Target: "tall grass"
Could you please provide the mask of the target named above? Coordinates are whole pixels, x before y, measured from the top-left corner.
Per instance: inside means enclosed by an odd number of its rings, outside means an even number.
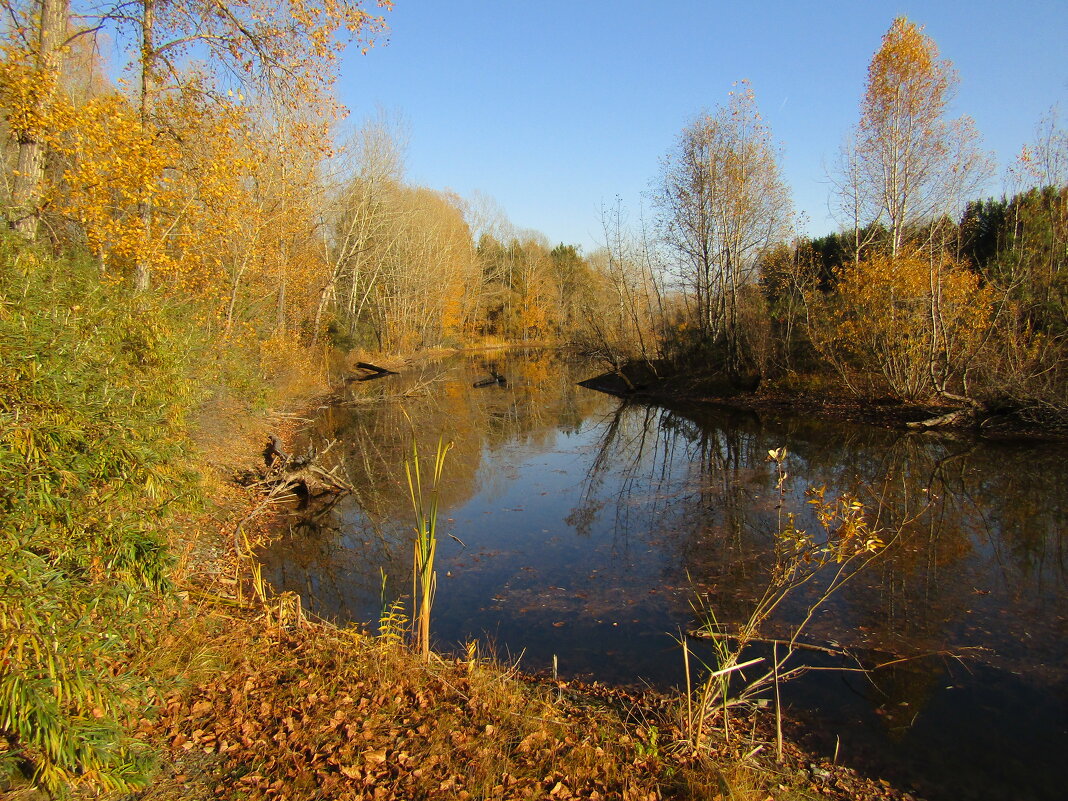
[[[151,769],[151,755],[124,732],[124,723],[146,688],[146,680],[128,668],[138,650],[149,646],[145,617],[168,596],[173,560],[167,545],[168,518],[176,510],[193,508],[200,497],[195,475],[184,464],[184,419],[198,395],[187,379],[198,341],[177,310],[102,283],[92,265],[75,259],[52,260],[5,238],[0,238],[0,783],[20,774],[55,796],[82,784],[108,791],[128,791],[144,783]]]
[[[415,518],[413,552],[413,621],[417,649],[425,660],[429,660],[430,648],[429,630],[431,610],[436,590],[436,574],[434,567],[437,543],[437,524],[440,483],[446,455],[452,444],[439,437],[435,454],[429,490],[429,504],[424,498],[422,473],[417,443],[413,437],[412,457],[404,464]]]

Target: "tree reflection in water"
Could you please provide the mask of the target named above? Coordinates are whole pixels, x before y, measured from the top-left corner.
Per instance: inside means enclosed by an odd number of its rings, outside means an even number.
[[[767,578],[778,520],[774,469],[765,459],[770,448],[786,447],[791,478],[785,500],[801,528],[812,526],[803,491],[811,486],[858,494],[887,530],[915,516],[893,548],[838,596],[811,625],[810,639],[849,646],[869,665],[905,656],[985,647],[968,661],[970,674],[945,657],[897,664],[866,680],[814,679],[791,689],[791,701],[800,708],[820,706],[860,752],[875,726],[883,733],[871,750],[921,765],[920,748],[963,749],[961,759],[983,760],[975,720],[965,711],[982,706],[992,716],[985,725],[1012,731],[1020,716],[1011,707],[1046,697],[1068,682],[1068,567],[1065,556],[1066,507],[1060,474],[1063,446],[992,442],[787,417],[765,418],[718,408],[627,404],[575,385],[598,371],[595,365],[556,352],[498,352],[491,357],[460,357],[400,376],[354,386],[360,396],[321,411],[308,434],[310,440],[339,440],[331,452],[360,492],[317,520],[295,517],[293,534],[263,555],[277,588],[301,591],[308,606],[329,617],[374,623],[381,607],[379,569],[386,571],[392,598],[410,588],[410,534],[402,465],[414,435],[422,452],[431,452],[439,434],[455,442],[442,488],[443,523],[464,545],[443,537],[438,555],[439,590],[434,613],[434,638],[442,648],[482,635],[535,671],[558,656],[561,670],[619,681],[678,682],[682,664],[671,635],[692,624],[691,592],[704,592],[721,620],[740,621]],[[1051,748],[1068,749],[1063,726],[1015,735],[1028,766]],[[783,634],[820,589],[818,583],[781,608],[765,634]],[[508,383],[473,389],[492,363]]]

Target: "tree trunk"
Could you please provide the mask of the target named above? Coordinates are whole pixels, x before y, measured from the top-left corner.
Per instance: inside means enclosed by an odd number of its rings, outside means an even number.
[[[144,0],[142,21],[140,123],[144,135],[152,124],[155,60],[156,55],[153,41],[155,0]],[[137,211],[143,225],[143,247],[137,257],[134,274],[134,287],[137,292],[148,291],[151,279],[151,266],[148,254],[151,239],[152,217],[152,202],[146,199],[138,203]]]
[[[16,214],[11,226],[27,239],[35,239],[40,215],[39,206],[46,148],[42,131],[30,129],[17,133],[18,155],[12,190],[12,201]],[[37,41],[35,80],[46,89],[37,96],[29,116],[37,122],[45,115],[46,108],[56,92],[63,61],[63,47],[66,37],[69,0],[41,0],[41,13]]]

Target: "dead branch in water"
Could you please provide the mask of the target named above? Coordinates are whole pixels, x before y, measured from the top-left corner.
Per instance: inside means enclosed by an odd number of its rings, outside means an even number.
[[[298,500],[304,503],[328,494],[337,497],[356,492],[350,483],[337,474],[340,465],[328,470],[316,463],[319,458],[327,453],[336,444],[336,440],[331,440],[320,454],[313,449],[300,456],[291,456],[284,449],[280,438],[272,434],[264,450],[265,471],[257,480],[247,483],[247,487],[259,489],[264,493],[260,503],[238,523],[234,536],[235,553],[242,554],[243,529],[253,519],[275,504]]]
[[[869,653],[889,655],[894,658],[860,669],[865,673],[903,663],[934,657],[941,657],[962,660],[968,656],[974,657],[990,649],[980,646],[963,646],[949,650],[939,650],[907,655],[901,655],[891,651],[863,646],[855,648],[833,647],[775,638],[750,636],[745,642],[785,647],[791,650],[802,650],[835,656],[848,657],[858,661],[854,651],[865,651]],[[714,632],[697,629],[684,631],[687,637],[700,640],[725,640],[740,641],[739,637],[733,634]],[[834,670],[857,670],[837,667]],[[805,668],[810,670],[820,668]]]
[[[845,656],[849,654],[845,649],[829,647],[781,639],[758,637],[748,637],[746,641],[776,646],[784,646],[791,649],[813,651],[835,656]],[[716,640],[732,640],[737,641],[741,639],[736,635],[698,630],[686,630],[685,635],[693,639]]]
[[[359,397],[353,393],[336,403],[348,406],[357,406],[365,404],[376,404],[428,394],[429,388],[442,379],[448,374],[449,370],[443,370],[426,377],[422,375],[403,390],[388,394],[377,394]]]

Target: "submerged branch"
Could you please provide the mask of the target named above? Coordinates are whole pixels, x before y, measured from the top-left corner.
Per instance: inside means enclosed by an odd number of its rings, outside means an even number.
[[[746,644],[752,642],[776,646],[782,646],[792,649],[814,651],[836,656],[847,656],[848,652],[841,648],[834,648],[782,639],[751,636],[745,639]],[[742,639],[737,635],[725,633],[711,632],[699,629],[692,629],[685,632],[686,636],[700,640],[729,640],[741,643]]]

